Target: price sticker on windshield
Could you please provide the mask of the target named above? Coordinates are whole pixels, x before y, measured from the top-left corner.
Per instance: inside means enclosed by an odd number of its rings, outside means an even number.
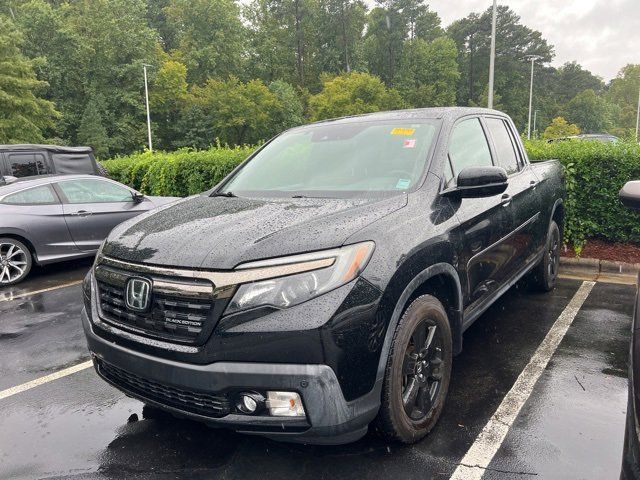
[[[391,135],[410,136],[414,134],[415,132],[415,128],[406,128],[396,127],[391,130]]]

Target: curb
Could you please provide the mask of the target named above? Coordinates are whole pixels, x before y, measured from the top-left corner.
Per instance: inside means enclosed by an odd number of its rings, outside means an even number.
[[[561,275],[568,277],[573,277],[582,279],[606,281],[614,283],[636,284],[640,270],[640,264],[585,258],[560,257],[560,263]]]

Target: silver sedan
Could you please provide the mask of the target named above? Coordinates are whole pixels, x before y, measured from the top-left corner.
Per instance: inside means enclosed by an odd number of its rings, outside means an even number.
[[[115,226],[128,219],[152,209],[177,200],[177,197],[149,197],[113,180],[89,175],[51,175],[21,179],[8,185],[0,186],[0,286],[11,285],[19,282],[27,276],[33,264],[44,265],[55,262],[94,255],[104,239]]]

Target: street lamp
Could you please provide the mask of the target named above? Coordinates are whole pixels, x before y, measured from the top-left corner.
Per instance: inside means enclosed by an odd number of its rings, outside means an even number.
[[[147,71],[147,67],[151,67],[151,65],[143,64],[144,78],[145,92],[146,110],[147,122],[148,138],[148,142],[149,152],[153,152],[152,142],[151,127],[150,112],[149,103],[148,86]]]
[[[497,10],[497,0],[493,0],[492,24],[491,37],[490,64],[489,75],[488,98],[488,108],[493,109],[494,85],[495,54],[496,32]]]
[[[533,85],[534,65],[535,61],[544,58],[539,55],[531,55],[525,58],[531,61],[531,72],[530,85],[529,108],[528,118],[527,133],[527,139],[531,139],[532,102],[533,94]]]
[[[638,130],[640,130],[640,87],[638,90],[638,113],[636,113],[636,142],[637,144],[640,139],[638,137]]]
[[[538,109],[534,110],[534,114],[533,127],[534,136],[536,136],[537,129],[536,127],[537,123],[537,119]]]

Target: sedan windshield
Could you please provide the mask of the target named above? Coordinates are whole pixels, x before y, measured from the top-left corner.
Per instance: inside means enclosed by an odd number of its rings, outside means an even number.
[[[438,120],[421,120],[420,123],[398,122],[383,123],[379,122],[337,123],[307,127],[282,134],[265,147],[231,178],[219,193],[279,193],[289,195],[338,196],[342,193],[405,191],[412,188],[419,180],[423,171],[439,125]]]

